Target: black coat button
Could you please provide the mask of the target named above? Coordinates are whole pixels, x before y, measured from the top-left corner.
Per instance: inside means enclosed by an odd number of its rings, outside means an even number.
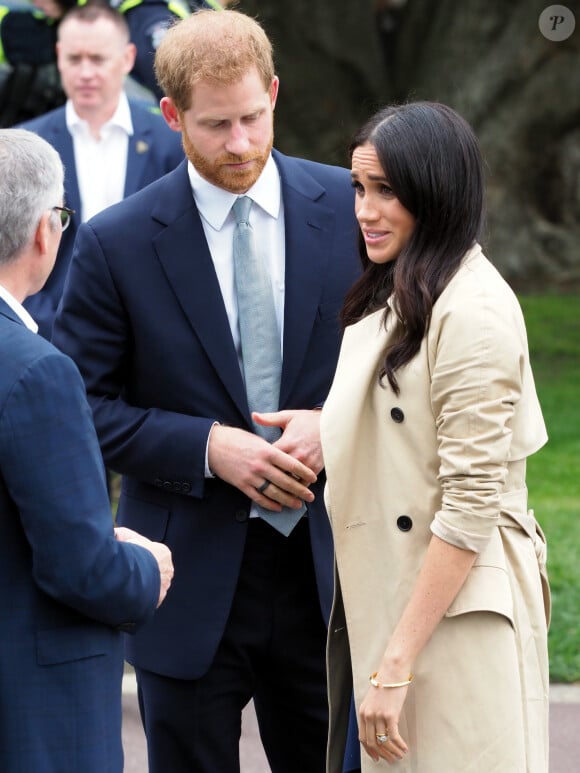
[[[236,521],[240,522],[240,523],[244,522],[248,519],[249,515],[248,511],[240,509],[236,511],[235,516]]]
[[[158,487],[162,487],[163,485],[163,480],[159,478],[156,478],[154,481],[154,485]]]
[[[410,531],[413,525],[412,520],[408,515],[400,515],[397,520],[397,526],[401,531],[406,532]]]
[[[191,484],[187,482],[183,482],[182,485],[182,492],[185,493],[190,493],[191,491]]]
[[[400,408],[396,407],[392,408],[390,414],[391,414],[391,418],[397,423],[402,423],[404,420],[404,414],[403,412]]]
[[[164,481],[163,484],[163,488],[168,491],[174,490],[173,489],[173,485],[171,481]]]

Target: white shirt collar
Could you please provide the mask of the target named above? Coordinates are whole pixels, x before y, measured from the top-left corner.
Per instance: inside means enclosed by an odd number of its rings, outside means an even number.
[[[128,136],[132,136],[134,132],[133,127],[129,102],[126,93],[122,92],[116,109],[111,119],[103,125],[102,130],[106,130],[110,127],[116,126],[122,129]],[[88,123],[78,115],[73,105],[72,101],[68,98],[65,108],[65,117],[67,128],[72,134],[76,127],[88,127]]]
[[[220,231],[238,195],[222,189],[214,185],[201,177],[191,162],[188,162],[188,173],[194,197],[200,214],[214,230]],[[263,170],[255,184],[245,193],[270,216],[277,219],[279,215],[281,203],[281,185],[278,169],[271,154]]]
[[[6,288],[0,285],[0,296],[10,307],[17,315],[28,329],[35,333],[38,331],[38,326],[26,309],[14,297]]]

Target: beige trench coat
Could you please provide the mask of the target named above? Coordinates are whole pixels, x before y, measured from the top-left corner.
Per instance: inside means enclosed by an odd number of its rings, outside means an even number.
[[[526,459],[548,440],[530,368],[525,328],[519,304],[506,283],[476,245],[466,256],[461,267],[435,305],[429,330],[416,357],[398,372],[400,395],[377,383],[377,374],[396,321],[391,318],[386,332],[379,311],[346,330],[335,380],[322,414],[322,440],[328,484],[325,494],[335,540],[337,584],[328,645],[330,723],[328,771],[340,773],[348,709],[348,696],[353,680],[357,709],[369,687],[369,675],[376,670],[391,634],[409,598],[432,533],[456,546],[477,551],[478,557],[465,584],[415,664],[415,680],[409,689],[399,728],[411,749],[404,760],[390,768],[385,761],[375,764],[361,748],[362,770],[392,769],[400,773],[548,773],[548,688],[547,625],[550,601],[545,569],[545,543],[532,511],[528,511],[525,478]]]

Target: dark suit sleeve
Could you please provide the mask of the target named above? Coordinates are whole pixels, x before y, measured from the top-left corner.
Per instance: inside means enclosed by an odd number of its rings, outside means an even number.
[[[130,627],[150,616],[155,609],[159,594],[159,573],[155,559],[148,551],[135,545],[117,542],[114,536],[111,511],[105,483],[104,468],[81,377],[73,362],[51,348],[51,352],[34,360],[16,380],[0,409],[0,464],[6,488],[17,509],[31,549],[34,581],[45,593],[89,617],[112,626]]]

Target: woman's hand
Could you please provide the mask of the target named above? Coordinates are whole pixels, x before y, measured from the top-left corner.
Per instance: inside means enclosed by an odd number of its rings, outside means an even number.
[[[369,756],[376,762],[381,758],[390,763],[402,759],[408,750],[408,746],[400,734],[398,725],[400,716],[407,694],[408,686],[392,688],[384,688],[371,686],[368,691],[359,709],[359,738]],[[377,675],[377,681],[384,682],[383,675]],[[376,736],[387,736],[386,740],[381,740]]]

